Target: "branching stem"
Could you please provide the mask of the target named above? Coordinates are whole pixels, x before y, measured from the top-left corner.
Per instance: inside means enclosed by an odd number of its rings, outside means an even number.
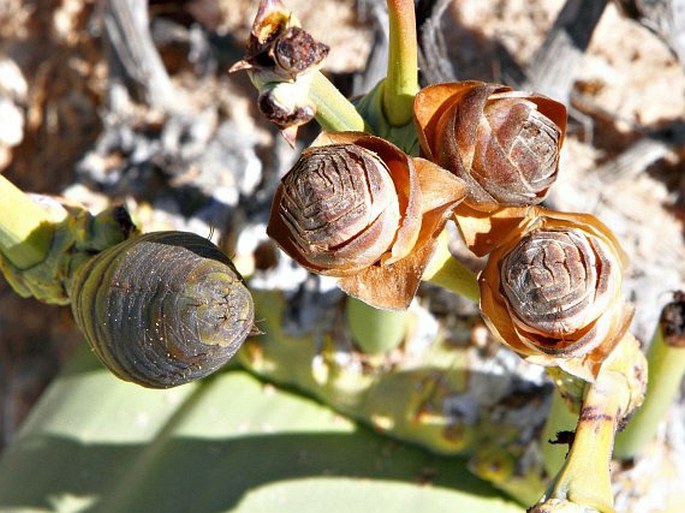
[[[26,269],[40,263],[47,257],[53,236],[54,228],[53,222],[48,213],[32,200],[30,196],[23,192],[0,174],[0,239],[0,250],[12,264],[21,269]]]
[[[598,378],[597,382],[588,385],[571,449],[564,465],[553,482],[548,498],[566,500],[579,505],[592,508],[603,513],[614,513],[609,469],[617,420],[624,403],[624,397],[620,392],[625,383],[618,373],[611,372]]]
[[[364,120],[352,104],[321,72],[317,71],[314,75],[310,89],[309,96],[316,106],[316,119],[323,129],[329,131],[365,131],[365,124]]]
[[[448,245],[447,232],[443,232],[439,237],[435,253],[432,259],[424,273],[423,280],[442,287],[466,298],[478,304],[480,295],[480,291],[476,277],[472,271],[454,257],[449,250]]]

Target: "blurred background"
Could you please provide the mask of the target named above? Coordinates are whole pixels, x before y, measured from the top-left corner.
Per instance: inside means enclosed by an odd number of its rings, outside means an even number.
[[[67,0],[0,0],[0,172],[27,192],[65,196],[98,211],[113,203],[125,204],[142,230],[187,229],[212,238],[230,254],[252,254],[246,268],[265,268],[272,264],[276,250],[261,231],[277,180],[316,133],[316,126],[302,128],[296,149],[290,148],[255,109],[256,94],[245,74],[227,75],[227,69],[240,58],[258,2],[246,0],[127,1]],[[669,292],[684,286],[685,248],[683,236],[685,86],[682,33],[674,20],[645,9],[641,2],[596,2],[600,12],[576,42],[577,56],[570,56],[561,79],[551,80],[554,69],[541,66],[549,55],[550,34],[563,34],[560,14],[565,4],[583,5],[580,1],[546,0],[419,0],[417,9],[421,38],[421,70],[424,83],[460,79],[481,79],[538,89],[570,105],[570,128],[563,151],[560,178],[547,203],[555,209],[595,213],[615,231],[633,262],[626,292],[638,308],[633,328],[642,341],[649,339],[661,306],[671,298]],[[11,440],[22,420],[65,360],[82,342],[67,307],[50,306],[18,297],[0,277],[0,448]],[[332,48],[323,70],[348,96],[367,92],[384,74],[387,43],[385,3],[377,0],[289,0],[285,2],[298,16],[304,28]]]

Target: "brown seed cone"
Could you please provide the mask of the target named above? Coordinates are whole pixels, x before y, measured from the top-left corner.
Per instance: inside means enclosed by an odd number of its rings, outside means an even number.
[[[514,91],[503,85],[472,81],[431,85],[417,93],[414,105],[415,122],[422,151],[426,157],[454,173],[468,184],[469,193],[463,205],[482,211],[490,211],[502,206],[521,206],[541,203],[557,176],[559,155],[566,128],[566,108],[561,104],[540,94]]]
[[[436,238],[456,206],[467,193],[464,183],[445,170],[423,159],[409,157],[394,145],[380,138],[361,133],[323,133],[309,149],[305,150],[296,164],[284,177],[275,195],[267,232],[292,258],[311,271],[340,278],[340,287],[351,295],[379,308],[402,309],[408,306],[417,289],[424,270],[434,250]]]
[[[487,265],[479,277],[481,296],[480,306],[483,317],[493,333],[507,345],[527,359],[546,366],[557,366],[574,375],[589,381],[593,380],[603,360],[627,330],[630,313],[622,298],[622,272],[627,260],[616,239],[608,228],[591,215],[562,213],[532,207],[522,222],[511,231],[490,254]]]

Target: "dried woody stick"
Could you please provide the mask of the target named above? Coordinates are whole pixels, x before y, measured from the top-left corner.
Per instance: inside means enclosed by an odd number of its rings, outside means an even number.
[[[535,90],[563,102],[567,103],[572,89],[576,70],[584,55],[596,26],[607,4],[607,0],[567,0],[542,45],[531,60],[529,65],[525,71],[526,80],[521,88]]]
[[[103,15],[108,41],[113,50],[113,62],[110,67],[113,75],[123,74],[125,79],[133,83],[133,88],[148,105],[172,112],[179,111],[178,94],[164,66],[150,34],[147,0],[110,0],[106,3]]]
[[[586,385],[578,422],[569,453],[563,466],[554,479],[538,505],[530,509],[528,513],[613,513],[613,495],[609,470],[616,431],[642,402],[646,369],[646,363],[636,339],[629,332],[605,361],[595,381]]]
[[[553,98],[569,103],[576,71],[590,42],[591,37],[607,5],[607,0],[567,0],[544,42],[530,62],[524,73],[526,77],[523,88],[541,92]],[[609,179],[619,175],[636,175],[655,162],[671,155],[685,144],[685,130],[681,124],[675,125],[666,131],[650,132],[623,152],[600,167],[598,173]],[[627,15],[638,20],[664,40],[680,60],[681,65],[685,66],[685,37],[684,33],[685,17],[677,15],[685,8],[685,0],[616,0],[618,4]],[[516,75],[512,69],[510,75]]]
[[[617,0],[617,4],[623,9],[626,15],[638,21],[665,41],[678,58],[681,64],[685,69],[685,0]]]

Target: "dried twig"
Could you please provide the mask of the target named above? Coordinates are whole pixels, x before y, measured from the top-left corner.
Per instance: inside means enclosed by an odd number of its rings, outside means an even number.
[[[424,80],[428,83],[434,83],[458,80],[458,72],[455,68],[455,63],[450,60],[444,33],[445,28],[441,26],[441,21],[445,12],[450,4],[450,0],[440,0],[436,2],[423,2],[436,5],[425,6],[421,9],[431,12],[421,25],[420,38],[419,63]]]
[[[568,102],[575,78],[575,72],[584,55],[596,26],[606,6],[607,0],[567,0],[545,40],[533,58],[525,71],[526,81],[522,85],[522,89],[533,89],[564,102]]]
[[[671,49],[680,61],[681,66],[685,67],[685,0],[615,0],[626,15],[638,21],[661,38]]]
[[[680,122],[675,124],[668,129],[649,133],[611,160],[605,163],[596,170],[597,174],[603,181],[607,182],[622,178],[637,176],[651,165],[661,159],[667,158],[672,155],[675,159],[678,151],[682,152],[685,147],[685,123]]]
[[[108,40],[112,49],[111,76],[122,78],[138,96],[148,104],[169,111],[177,111],[179,103],[177,94],[152,40],[149,27],[149,20],[146,0],[108,0],[103,15]]]

